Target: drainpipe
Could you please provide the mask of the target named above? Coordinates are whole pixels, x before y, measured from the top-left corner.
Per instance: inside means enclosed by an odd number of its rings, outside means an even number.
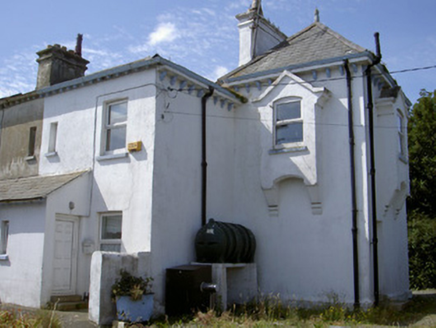
[[[207,101],[212,95],[214,91],[214,88],[210,86],[208,91],[203,96],[201,100],[202,118],[202,160],[201,164],[202,170],[202,183],[201,206],[201,214],[202,226],[206,225],[206,217],[207,195],[207,169],[206,146],[206,105]]]
[[[376,46],[376,56],[373,62],[369,64],[365,71],[365,74],[367,78],[367,106],[369,117],[369,131],[370,153],[370,168],[371,190],[372,218],[372,230],[373,236],[372,240],[373,248],[373,271],[374,293],[374,305],[379,306],[379,279],[378,256],[378,247],[377,224],[376,190],[376,181],[375,158],[374,133],[374,128],[373,97],[372,92],[371,69],[374,66],[380,63],[381,57],[379,37],[379,33],[378,32],[374,34]]]
[[[352,91],[351,79],[352,80],[348,59],[343,61],[346,74],[348,107],[348,118],[349,140],[350,171],[351,177],[351,190],[352,212],[352,237],[353,259],[353,270],[354,292],[354,308],[357,309],[360,307],[360,294],[359,271],[358,242],[358,235],[357,218],[358,212],[357,208],[356,185],[355,155],[355,144],[354,129],[353,114]]]

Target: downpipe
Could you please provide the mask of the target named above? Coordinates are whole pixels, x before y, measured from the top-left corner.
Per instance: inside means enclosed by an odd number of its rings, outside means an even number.
[[[378,247],[377,217],[376,186],[375,150],[374,137],[374,110],[372,90],[372,76],[371,71],[372,67],[380,63],[381,59],[379,33],[377,32],[374,34],[376,46],[376,55],[374,61],[366,67],[365,73],[367,80],[367,104],[369,124],[370,162],[371,197],[372,213],[372,224],[373,268],[374,298],[374,305],[378,306],[380,301],[379,282]]]
[[[348,109],[348,118],[349,140],[350,171],[351,189],[352,219],[352,237],[353,259],[353,271],[354,293],[354,308],[356,309],[360,308],[360,292],[359,269],[358,235],[357,217],[358,213],[357,207],[356,186],[355,154],[354,120],[353,115],[352,87],[351,83],[352,79],[347,58],[344,62],[344,66],[346,74],[347,91]]]
[[[207,131],[206,116],[207,100],[211,97],[214,92],[214,88],[210,86],[208,91],[203,95],[201,99],[202,121],[201,125],[202,133],[202,160],[201,164],[202,172],[202,178],[201,209],[201,220],[202,226],[206,225],[207,200],[207,155],[206,151],[207,141],[206,133]]]

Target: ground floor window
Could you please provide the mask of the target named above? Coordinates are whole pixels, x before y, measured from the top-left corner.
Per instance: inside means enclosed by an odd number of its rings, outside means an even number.
[[[101,214],[100,223],[100,250],[102,251],[121,252],[122,223],[122,212],[112,212],[110,213],[105,213]]]

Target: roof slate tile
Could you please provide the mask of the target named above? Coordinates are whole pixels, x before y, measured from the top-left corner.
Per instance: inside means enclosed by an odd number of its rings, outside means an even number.
[[[72,181],[88,171],[82,171],[69,174],[48,176],[38,176],[14,179],[0,180],[0,202],[22,201],[40,199],[47,197],[51,193]]]
[[[293,65],[316,62],[331,58],[343,57],[354,54],[363,53],[367,50],[353,43],[321,23],[315,22],[306,28],[290,37],[263,55],[255,58],[245,65],[240,67],[224,76],[221,80],[225,80],[252,74],[287,67]]]

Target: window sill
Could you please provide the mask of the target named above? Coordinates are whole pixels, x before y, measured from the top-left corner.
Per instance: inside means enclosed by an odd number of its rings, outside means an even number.
[[[272,155],[286,153],[294,153],[306,151],[309,149],[305,146],[301,146],[299,147],[284,148],[278,149],[273,149],[269,150],[269,154]]]
[[[97,157],[97,161],[101,161],[117,159],[124,158],[128,156],[128,152],[121,152],[123,153],[112,154],[108,154],[102,155]]]
[[[9,258],[7,254],[0,254],[0,261],[5,261],[9,260]]]
[[[45,154],[45,157],[54,157],[58,155],[56,151],[52,152],[50,152]]]
[[[36,160],[36,158],[33,154],[33,156],[29,156],[25,157],[25,160],[28,161],[32,161]]]

